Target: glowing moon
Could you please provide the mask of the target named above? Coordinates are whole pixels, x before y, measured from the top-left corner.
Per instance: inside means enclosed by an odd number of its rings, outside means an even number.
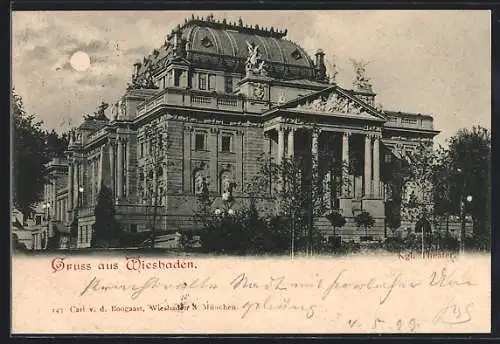
[[[77,51],[71,56],[70,63],[73,69],[77,71],[84,71],[89,68],[90,64],[90,59],[88,54],[82,51]]]

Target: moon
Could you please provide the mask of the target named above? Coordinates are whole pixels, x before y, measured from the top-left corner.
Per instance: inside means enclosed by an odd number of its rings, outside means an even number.
[[[72,55],[70,59],[70,63],[73,69],[77,71],[84,71],[88,69],[90,65],[90,59],[88,54],[82,51],[77,51]]]

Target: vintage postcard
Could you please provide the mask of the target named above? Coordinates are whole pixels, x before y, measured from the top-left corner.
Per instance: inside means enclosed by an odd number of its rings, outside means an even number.
[[[490,333],[491,325],[490,239],[491,235],[491,39],[489,11],[223,11],[216,12],[144,11],[14,11],[12,17],[12,229],[12,334],[193,334]]]

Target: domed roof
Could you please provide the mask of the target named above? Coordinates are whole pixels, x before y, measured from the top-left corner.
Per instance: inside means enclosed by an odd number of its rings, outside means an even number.
[[[263,60],[270,76],[275,76],[281,79],[295,79],[299,78],[310,79],[315,79],[315,67],[312,60],[301,46],[283,38],[288,31],[280,31],[273,28],[267,29],[261,28],[257,25],[253,27],[244,25],[241,20],[237,23],[227,23],[226,20],[217,21],[210,17],[203,19],[193,18],[186,20],[183,26],[178,25],[167,38],[166,42],[160,49],[156,49],[152,54],[141,63],[139,74],[143,74],[148,70],[153,73],[173,60],[176,46],[181,48],[185,59],[195,67],[244,73],[246,60],[249,54],[249,45],[257,48],[261,60]]]

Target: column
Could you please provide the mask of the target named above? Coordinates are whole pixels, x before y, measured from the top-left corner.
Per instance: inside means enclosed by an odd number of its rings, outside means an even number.
[[[72,162],[69,162],[68,165],[68,211],[72,209],[73,207],[73,177],[73,166]]]
[[[364,193],[365,196],[369,196],[371,193],[371,178],[372,180],[371,173],[372,169],[371,154],[371,136],[366,134],[365,139],[365,146],[364,167],[364,182],[365,186]]]
[[[316,129],[312,130],[311,138],[311,142],[312,164],[312,183],[316,183],[319,179],[320,178],[318,169],[319,161],[319,152],[318,145],[320,130]]]
[[[217,192],[219,183],[218,172],[218,154],[219,148],[218,144],[219,128],[211,128],[210,133],[209,143],[210,157],[210,163],[209,171],[210,181],[209,190]]]
[[[287,150],[288,156],[289,158],[293,158],[294,154],[294,128],[290,128],[288,134],[288,145]]]
[[[313,164],[318,164],[318,153],[319,155],[318,146],[318,140],[320,131],[316,129],[313,129],[312,134],[311,149],[313,160]]]
[[[235,141],[234,146],[234,150],[237,155],[235,174],[235,181],[237,184],[236,190],[239,192],[243,191],[244,187],[243,161],[244,161],[244,134],[243,130],[238,130],[235,134],[233,138]]]
[[[148,202],[147,198],[150,196],[148,188],[148,185],[149,171],[147,167],[144,167],[144,172],[143,170],[144,175],[143,184],[144,196],[142,200],[140,201],[145,202],[148,204]]]
[[[123,148],[122,143],[119,138],[117,141],[117,185],[116,183],[117,197],[119,199],[121,199],[123,195],[122,190],[123,192]]]
[[[373,145],[373,177],[374,191],[375,197],[379,198],[380,189],[379,191],[380,185],[380,139],[377,135],[374,140]]]
[[[115,159],[114,142],[110,140],[109,144],[109,148],[110,164],[110,183],[111,191],[114,196],[116,195],[116,180]]]
[[[78,201],[78,190],[79,186],[78,186],[79,166],[79,162],[75,162],[74,166],[73,177],[74,177],[73,184],[73,203],[74,207],[78,207],[79,206]]]
[[[282,127],[278,128],[278,142],[277,157],[276,162],[277,160],[277,164],[281,164],[283,158],[284,152],[284,132]]]
[[[152,187],[151,204],[154,205],[158,205],[154,203],[160,200],[156,198],[158,197],[158,196],[156,192],[159,191],[158,183],[157,170],[156,171],[157,166],[153,166],[153,180]]]
[[[130,193],[130,174],[128,168],[129,170],[130,162],[130,150],[131,152],[130,145],[131,145],[130,140],[130,136],[125,143],[126,147],[125,156],[125,176],[126,180],[125,195],[128,200]],[[166,170],[164,172],[166,175]]]
[[[349,163],[350,165],[349,156],[349,138],[351,134],[350,132],[344,132],[342,138],[342,175],[343,194],[345,197],[349,197],[350,191],[349,193],[350,186]]]
[[[104,170],[103,172],[104,154],[104,146],[102,146],[100,150],[100,153],[98,163],[98,180],[97,191],[98,193],[101,189],[101,186],[103,182],[103,176]]]
[[[91,177],[90,186],[91,202],[90,200],[91,205],[94,205],[95,197],[95,186],[96,182],[95,177],[95,160],[93,157],[90,161],[90,173]]]
[[[191,155],[192,147],[191,149],[192,133],[192,128],[185,125],[183,133],[183,189],[185,193],[191,193],[195,191],[192,188],[192,177],[193,179],[191,168]]]

